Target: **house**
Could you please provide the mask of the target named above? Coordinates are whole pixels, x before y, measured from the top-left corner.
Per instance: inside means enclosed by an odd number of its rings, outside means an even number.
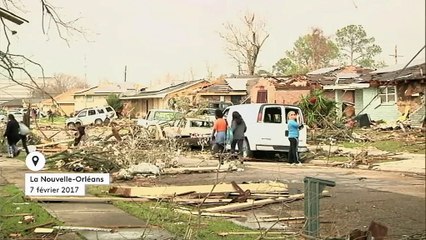
[[[324,90],[325,97],[326,97],[336,102],[337,112],[340,117],[346,108],[347,106],[355,106],[355,113],[358,113],[363,107],[360,98],[364,93],[368,95],[368,90],[363,91],[371,86],[368,81],[361,78],[362,75],[365,75],[374,70],[365,68],[357,66],[343,66],[339,67],[332,67],[320,69],[307,73],[309,81],[316,82],[321,85]]]
[[[124,94],[130,94],[138,92],[142,86],[140,84],[130,83],[124,82],[126,83],[106,83],[102,84],[78,91],[74,93],[74,98],[75,104],[74,109],[78,111],[84,108],[90,107],[103,106],[108,104],[106,100],[110,95],[115,94],[119,95]]]
[[[36,98],[15,98],[15,99],[5,102],[1,103],[0,105],[0,109],[7,111],[9,111],[20,108],[27,108],[30,103],[32,107],[33,106],[38,106],[42,99]]]
[[[26,99],[31,97],[34,89],[36,88],[35,83],[41,88],[45,87],[50,78],[33,78],[34,82],[28,79],[18,80],[14,81],[10,79],[0,79],[0,104],[16,99]]]
[[[124,94],[120,97],[124,102],[126,110],[131,111],[131,115],[139,116],[144,115],[151,109],[170,109],[177,100],[177,99],[181,97],[185,97],[189,99],[190,103],[196,103],[196,95],[199,90],[211,84],[206,80],[202,79],[200,80],[196,80],[184,82],[163,86],[159,86],[151,88],[144,88],[136,94]]]
[[[248,85],[248,93],[251,103],[268,103],[291,104],[297,104],[303,96],[308,95],[312,89],[316,88],[316,84],[311,84],[305,76],[292,76],[290,77],[263,77],[256,80],[251,81]]]
[[[404,69],[405,64],[395,65],[373,71],[369,69],[365,69],[351,66],[339,69],[340,72],[335,73],[331,79],[334,83],[330,84],[326,84],[322,87],[334,95],[334,99],[337,103],[339,112],[342,113],[346,102],[354,105],[356,115],[363,114],[368,114],[371,120],[383,120],[387,122],[394,122],[399,119],[402,115],[410,113],[411,116],[417,116],[416,122],[420,123],[424,117],[424,113],[425,73],[425,60],[418,60],[411,63]]]
[[[364,103],[366,113],[370,114],[372,119],[382,119],[390,121],[394,121],[404,115],[408,115],[412,126],[419,127],[423,125],[425,120],[425,115],[426,73],[426,63],[424,59],[414,60],[409,64],[399,64],[376,70],[372,72],[369,75],[362,77],[370,82],[370,91],[374,91],[370,94],[375,96],[363,100],[371,104],[368,106]]]
[[[230,102],[235,105],[236,104],[240,104],[242,100],[247,96],[246,84],[248,79],[224,78],[219,78],[210,82],[211,84],[199,90],[196,95],[196,103],[207,102]]]
[[[73,89],[66,92],[60,94],[56,96],[52,99],[48,99],[44,100],[40,103],[40,108],[43,112],[47,112],[49,109],[54,111],[56,110],[60,113],[69,116],[75,111],[74,95],[77,91],[81,91],[79,90]]]

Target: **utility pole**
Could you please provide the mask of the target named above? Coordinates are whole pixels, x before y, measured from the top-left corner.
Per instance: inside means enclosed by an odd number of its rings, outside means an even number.
[[[126,82],[127,74],[127,65],[125,65],[124,76],[124,82]]]
[[[87,82],[87,62],[86,53],[84,56],[84,80],[86,84]]]
[[[394,54],[392,55],[392,54],[388,56],[392,56],[395,58],[395,64],[398,64],[398,57],[403,57],[403,55],[398,55],[398,52],[397,45],[395,45]]]

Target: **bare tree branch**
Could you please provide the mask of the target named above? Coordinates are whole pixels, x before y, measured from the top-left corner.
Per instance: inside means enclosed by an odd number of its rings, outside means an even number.
[[[30,59],[23,55],[11,53],[10,50],[11,43],[8,32],[15,33],[9,29],[3,18],[2,17],[0,22],[2,25],[1,29],[3,29],[3,37],[6,43],[4,50],[0,50],[0,70],[2,69],[1,75],[5,76],[10,80],[18,85],[29,89],[30,90],[37,91],[50,98],[54,104],[58,105],[54,98],[42,87],[38,84],[31,73],[26,69],[25,64],[28,63],[33,66],[37,67],[40,71],[43,81],[45,80],[44,68],[38,63]],[[73,32],[78,32],[84,36],[83,32],[72,25],[79,19],[67,22],[66,22],[61,19],[55,10],[53,6],[49,4],[46,0],[41,0],[43,18],[46,16],[50,16],[54,23],[60,37],[65,40],[69,47],[68,39],[62,36],[62,31],[66,30],[69,36]],[[11,6],[17,9],[22,9],[16,4],[22,2],[15,0],[2,0],[3,5],[7,9]],[[15,77],[17,72],[22,73],[29,79],[30,83],[19,81]],[[43,33],[46,33],[43,25]]]
[[[248,75],[254,75],[256,67],[256,63],[262,46],[263,46],[269,35],[265,30],[265,24],[260,21],[256,21],[255,13],[248,13],[243,17],[242,21],[244,28],[239,28],[230,23],[223,24],[225,30],[218,35],[225,41],[227,45],[226,50],[227,54],[231,56],[238,64],[244,63],[247,67]]]
[[[50,27],[50,21],[53,20],[54,24],[55,27],[60,38],[65,41],[68,46],[70,46],[68,38],[64,37],[63,32],[65,31],[69,38],[74,32],[81,34],[79,35],[81,35],[87,40],[84,32],[80,29],[74,26],[76,22],[78,22],[79,18],[69,21],[64,21],[60,16],[52,5],[47,2],[47,0],[39,0],[41,1],[42,13],[42,30],[43,34],[47,34],[48,31]],[[45,22],[45,18],[49,18],[49,22],[48,27],[46,32],[45,23]]]

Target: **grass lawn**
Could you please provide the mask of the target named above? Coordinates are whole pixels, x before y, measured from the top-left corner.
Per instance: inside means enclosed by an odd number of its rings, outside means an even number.
[[[180,214],[173,211],[173,205],[168,203],[163,203],[149,202],[143,203],[121,202],[114,202],[114,205],[127,212],[137,217],[146,221],[150,224],[160,226],[179,238],[190,239],[206,239],[210,240],[221,239],[225,238],[220,236],[216,233],[223,232],[230,232],[253,231],[249,229],[242,227],[224,219],[218,218],[210,218],[193,215]],[[258,239],[259,236],[242,235],[240,236],[229,236],[225,239],[233,240],[241,240]],[[287,239],[295,239],[290,237]]]
[[[32,233],[34,229],[28,229],[33,226],[53,222],[52,226],[53,225],[59,225],[61,224],[58,220],[54,218],[37,203],[29,202],[25,201],[23,192],[14,185],[0,185],[0,239],[9,239],[9,234],[14,233],[19,233],[23,236],[30,236],[35,235]],[[34,217],[34,222],[30,223],[23,223],[23,216],[12,216],[10,215],[21,214],[25,213]]]
[[[394,153],[406,152],[411,153],[418,153],[420,154],[425,153],[425,144],[407,143],[402,141],[388,140],[381,140],[379,141],[363,143],[342,142],[340,145],[347,148],[358,148],[371,146],[383,151]]]
[[[39,124],[44,125],[48,124],[51,125],[57,125],[64,126],[65,124],[65,122],[67,118],[60,116],[56,116],[58,117],[54,117],[54,119],[53,124],[47,117],[45,118],[41,118],[37,120]]]

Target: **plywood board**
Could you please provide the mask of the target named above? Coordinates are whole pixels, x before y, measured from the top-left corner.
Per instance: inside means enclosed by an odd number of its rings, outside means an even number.
[[[172,196],[175,194],[180,194],[193,191],[197,193],[210,193],[208,192],[217,193],[227,193],[236,191],[232,185],[233,184],[219,184],[215,186],[213,185],[202,185],[180,186],[173,186],[151,187],[125,187],[126,191],[118,191],[121,192],[125,192],[125,196],[130,197],[157,196]],[[252,183],[248,184],[238,184],[244,191],[249,189],[251,193],[287,192],[287,185],[282,183]],[[212,190],[213,186],[214,187],[213,191]]]

